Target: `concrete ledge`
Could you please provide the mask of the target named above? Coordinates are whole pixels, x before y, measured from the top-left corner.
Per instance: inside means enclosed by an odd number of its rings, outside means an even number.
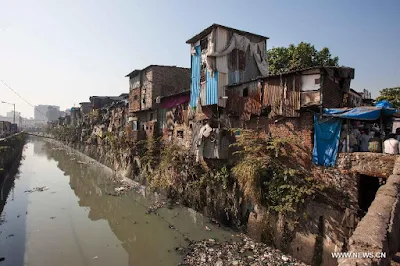
[[[349,240],[349,252],[371,252],[374,254],[378,252],[386,252],[386,258],[352,259],[339,259],[338,262],[340,266],[348,265],[352,266],[361,265],[390,265],[391,258],[398,250],[400,243],[399,237],[400,235],[400,203],[399,199],[400,187],[400,175],[390,175],[386,184],[377,191],[375,199],[368,210],[368,212],[360,222],[357,227],[354,233]]]
[[[358,152],[354,153],[341,153],[338,155],[337,166],[338,168],[365,175],[378,177],[387,178],[394,172],[395,161],[398,162],[399,167],[397,172],[400,174],[400,155],[392,155],[380,153],[362,152]]]

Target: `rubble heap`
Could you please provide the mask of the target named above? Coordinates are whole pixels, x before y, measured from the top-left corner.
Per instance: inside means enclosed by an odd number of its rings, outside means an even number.
[[[205,240],[190,244],[187,250],[188,252],[186,256],[185,256],[181,265],[214,265],[218,266],[227,265],[269,265],[273,266],[286,265],[307,265],[297,261],[293,258],[284,254],[280,251],[272,248],[262,243],[255,242],[246,236],[240,234],[239,241],[220,243],[213,239]]]

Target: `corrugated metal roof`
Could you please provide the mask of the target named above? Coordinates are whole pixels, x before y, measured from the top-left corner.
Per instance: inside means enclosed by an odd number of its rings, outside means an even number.
[[[186,41],[188,44],[194,43],[199,40],[204,38],[206,36],[211,33],[212,30],[218,27],[220,27],[234,32],[243,35],[248,34],[256,36],[265,40],[269,39],[269,37],[264,36],[252,33],[245,31],[240,30],[225,26],[218,24],[212,24],[212,25],[202,31],[198,34]]]
[[[277,74],[270,75],[264,76],[260,76],[250,79],[247,81],[237,83],[233,84],[229,84],[228,87],[232,87],[247,83],[255,81],[260,79],[264,79],[266,78],[283,76],[292,74],[297,73],[301,74],[301,72],[310,70],[319,69],[333,69],[331,70],[338,69],[336,70],[344,69],[348,69],[353,71],[354,73],[354,68],[346,67],[326,66],[318,66],[314,67],[311,67],[295,70],[284,72]]]

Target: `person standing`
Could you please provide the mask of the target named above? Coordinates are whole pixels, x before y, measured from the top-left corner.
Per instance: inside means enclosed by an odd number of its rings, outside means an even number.
[[[388,139],[387,138],[384,142],[384,153],[389,154],[399,154],[399,142],[396,138],[396,135],[394,134],[389,134]]]
[[[361,133],[361,134],[359,138],[359,151],[362,152],[367,152],[370,150],[368,149],[370,137],[369,135],[369,131],[368,129],[364,129]]]
[[[382,151],[382,147],[381,136],[380,132],[374,132],[374,137],[369,140],[369,144],[368,148],[370,152],[379,153],[383,152]]]
[[[399,142],[400,140],[400,128],[396,128],[396,138]]]

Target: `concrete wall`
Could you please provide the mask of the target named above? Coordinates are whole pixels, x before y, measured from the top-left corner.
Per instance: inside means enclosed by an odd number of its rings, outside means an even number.
[[[320,74],[314,74],[310,75],[302,75],[301,78],[301,89],[302,91],[319,90],[320,88],[320,84],[318,83],[317,85],[315,82],[316,79],[320,79]]]
[[[339,153],[337,162],[337,166],[339,169],[361,174],[371,176],[384,178],[388,178],[392,174],[396,158],[397,160],[400,156],[398,156],[380,153],[360,152],[355,153]]]
[[[0,184],[2,184],[4,178],[8,172],[13,166],[17,159],[21,154],[23,146],[25,143],[25,133],[17,133],[17,134],[10,136],[6,138],[0,139]]]
[[[396,160],[393,169],[393,174],[389,176],[385,185],[380,187],[376,194],[375,198],[363,219],[359,223],[354,233],[349,240],[348,252],[370,252],[374,254],[383,252],[387,254],[385,258],[353,259],[339,259],[338,261],[340,266],[349,265],[349,266],[364,265],[390,265],[392,256],[397,253],[400,247],[400,202],[399,198],[400,192],[400,157],[396,155]]]

